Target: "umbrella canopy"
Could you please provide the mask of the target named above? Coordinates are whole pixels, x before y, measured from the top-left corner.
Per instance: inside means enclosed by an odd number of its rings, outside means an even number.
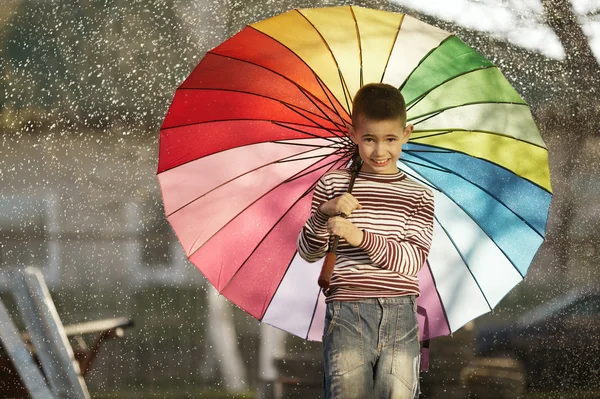
[[[449,33],[403,14],[347,6],[316,9],[299,9],[253,24],[209,52],[176,92],[161,129],[158,171],[166,215],[189,259],[223,295],[257,319],[304,338],[320,341],[324,322],[324,299],[317,283],[322,261],[309,265],[296,252],[296,237],[310,213],[312,190],[325,171],[347,167],[353,148],[344,125],[350,119],[352,97],[364,83],[381,82],[397,86],[406,99],[409,122],[416,126],[397,167],[434,191],[436,204],[433,241],[430,255],[420,274],[419,320],[422,340],[450,333],[490,310],[522,279],[544,238],[551,193],[547,151],[527,105],[493,64]]]

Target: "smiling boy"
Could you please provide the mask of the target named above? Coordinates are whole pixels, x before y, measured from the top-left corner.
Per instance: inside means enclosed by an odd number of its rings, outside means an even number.
[[[357,92],[353,101],[352,126],[348,127],[350,139],[357,145],[363,164],[356,178],[352,194],[347,193],[351,172],[347,169],[328,172],[321,178],[314,191],[311,214],[298,237],[298,253],[309,262],[317,261],[326,255],[332,234],[340,237],[335,268],[329,289],[325,291],[327,307],[323,341],[325,398],[418,398],[420,349],[415,297],[419,295],[418,273],[427,258],[432,240],[434,203],[432,191],[411,179],[396,166],[414,126],[406,123],[406,107],[402,94],[393,86],[378,83],[365,85]]]

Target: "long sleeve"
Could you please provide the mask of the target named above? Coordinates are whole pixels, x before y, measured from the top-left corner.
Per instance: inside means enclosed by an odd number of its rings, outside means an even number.
[[[316,185],[313,195],[311,207],[311,214],[301,230],[297,240],[297,246],[299,255],[305,260],[312,263],[320,259],[325,256],[329,248],[329,239],[330,235],[327,230],[327,224],[329,217],[319,210],[320,205],[329,200],[328,190],[324,181],[325,175]]]
[[[427,258],[431,245],[433,230],[434,203],[431,191],[426,190],[407,223],[403,240],[389,238],[363,229],[363,240],[359,245],[369,256],[375,266],[393,271],[406,276],[416,276]]]

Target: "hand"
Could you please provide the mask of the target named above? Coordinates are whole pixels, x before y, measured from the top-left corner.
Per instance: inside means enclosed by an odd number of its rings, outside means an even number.
[[[333,234],[345,239],[351,246],[357,247],[362,242],[364,234],[362,230],[357,227],[350,221],[342,217],[337,216],[329,218],[327,225],[327,229],[330,234]]]
[[[336,216],[342,214],[348,216],[357,209],[361,209],[362,207],[356,198],[349,193],[345,193],[328,201],[322,204],[320,207],[320,211],[331,217]]]

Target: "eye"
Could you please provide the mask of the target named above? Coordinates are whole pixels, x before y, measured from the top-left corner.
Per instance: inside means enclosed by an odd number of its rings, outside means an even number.
[[[397,141],[397,138],[388,138],[388,141],[392,142]]]

